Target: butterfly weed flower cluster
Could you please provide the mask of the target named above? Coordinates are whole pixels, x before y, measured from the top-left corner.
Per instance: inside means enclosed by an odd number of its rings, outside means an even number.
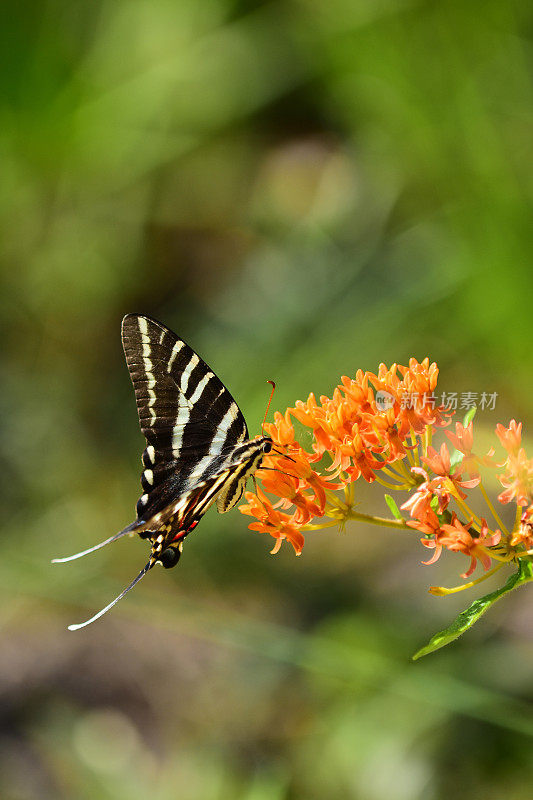
[[[510,563],[516,570],[503,586],[475,602],[446,629],[437,634],[415,657],[434,651],[461,635],[500,597],[533,577],[533,459],[529,459],[521,442],[521,424],[512,419],[508,427],[497,424],[494,441],[502,455],[498,456],[494,447],[484,454],[475,449],[473,407],[462,422],[454,421],[454,413],[436,404],[435,394],[439,368],[427,358],[420,362],[412,358],[407,366],[381,364],[377,373],[358,371],[355,378],[342,377],[331,398],[322,395],[318,402],[313,394],[274,417],[274,423],[265,426],[275,445],[256,473],[256,492],[247,492],[239,511],[254,518],[249,528],[270,534],[276,541],[272,553],[276,553],[285,539],[300,556],[307,533],[356,521],[412,531],[430,553],[424,564],[433,565],[445,550],[468,558],[460,576],[465,582],[453,588],[432,586],[429,591],[435,595],[449,595],[480,583]],[[393,517],[389,518],[361,512],[356,502],[356,481],[379,482],[386,490],[385,499]],[[490,498],[483,480],[486,473],[492,471],[503,488],[496,501]],[[311,444],[306,449],[296,436],[295,424],[311,431]],[[514,524],[506,525],[500,515],[504,505],[515,505]],[[482,516],[473,510],[469,495],[480,493],[485,510]],[[436,432],[442,428],[444,441],[437,450],[432,443]],[[479,565],[481,573],[476,579],[471,577]]]

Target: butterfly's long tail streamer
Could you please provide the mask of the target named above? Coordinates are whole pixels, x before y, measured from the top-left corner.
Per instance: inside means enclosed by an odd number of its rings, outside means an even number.
[[[100,543],[92,547],[73,555],[66,557],[52,559],[52,563],[63,563],[75,560],[95,551],[116,540],[127,534],[134,532],[139,525],[136,523],[132,523],[120,532]]]
[[[101,617],[122,599],[144,576],[151,568],[155,562],[150,560],[131,583],[110,603],[96,614],[85,622],[78,624],[69,625],[68,630],[74,631],[87,626]]]

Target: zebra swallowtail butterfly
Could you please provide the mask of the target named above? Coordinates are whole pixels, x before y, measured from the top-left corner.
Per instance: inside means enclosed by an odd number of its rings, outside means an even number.
[[[94,551],[127,534],[137,534],[151,542],[149,561],[128,587],[106,607],[84,623],[68,626],[71,631],[91,623],[107,612],[158,562],[167,568],[175,566],[181,555],[184,539],[196,526],[211,504],[216,501],[218,511],[223,514],[234,507],[241,497],[247,480],[260,465],[264,454],[270,452],[273,446],[270,437],[260,435],[250,440],[244,417],[229,391],[201,358],[181,339],[162,324],[144,315],[128,313],[122,321],[122,343],[135,394],[140,426],[148,444],[142,454],[143,470],[141,480],[143,493],[137,504],[137,518],[123,530],[97,545],[67,558],[54,559],[55,563],[73,560]]]

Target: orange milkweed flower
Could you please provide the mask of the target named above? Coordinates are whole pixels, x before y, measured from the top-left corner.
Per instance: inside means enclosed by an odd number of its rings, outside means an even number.
[[[371,449],[366,446],[365,436],[356,423],[352,428],[351,435],[344,437],[343,442],[334,443],[335,451],[335,456],[330,469],[335,470],[341,470],[347,475],[350,482],[356,481],[361,475],[369,484],[375,480],[374,470],[379,469],[384,466],[384,462],[379,461],[373,457]]]
[[[293,504],[297,510],[293,516],[294,522],[303,523],[309,522],[312,518],[321,516],[323,512],[325,503],[321,506],[315,501],[314,497],[309,496],[298,490],[298,480],[292,479],[292,476],[281,474],[276,470],[275,475],[264,468],[256,471],[256,477],[260,478],[263,488],[268,492],[276,495],[281,499],[274,505],[283,508],[288,508]]]
[[[294,522],[292,517],[276,510],[264,495],[260,497],[252,492],[245,492],[245,498],[249,503],[238,506],[241,513],[256,517],[257,521],[249,525],[249,529],[267,533],[277,540],[271,552],[273,555],[279,551],[283,540],[288,540],[295,550],[296,555],[300,555],[304,544],[304,537],[299,529],[299,525]]]
[[[414,357],[409,360],[409,368],[399,365],[398,369],[403,377],[401,389],[403,396],[414,399],[415,403],[407,405],[403,410],[403,414],[411,427],[417,434],[422,434],[426,426],[443,427],[449,424],[448,414],[443,411],[441,407],[436,406],[434,391],[436,387],[439,372],[436,362],[430,364],[427,356],[420,364]]]
[[[481,519],[481,530],[478,537],[473,537],[469,530],[473,522],[472,518],[466,526],[462,524],[454,513],[451,524],[444,524],[440,527],[442,532],[439,538],[439,543],[451,551],[460,552],[470,557],[470,568],[460,576],[466,578],[472,574],[479,559],[486,571],[490,568],[491,560],[486,548],[497,544],[501,538],[501,533],[498,529],[491,536],[485,519]]]
[[[468,488],[472,488],[478,485],[480,481],[479,475],[471,480],[460,480],[463,469],[462,463],[456,465],[452,474],[451,460],[447,445],[443,443],[438,453],[433,447],[429,447],[427,451],[427,455],[421,459],[430,469],[438,475],[449,479],[455,487],[462,500],[467,496],[459,487]]]
[[[478,459],[476,455],[472,453],[473,441],[473,422],[471,421],[465,428],[461,423],[457,422],[455,435],[449,431],[444,431],[447,437],[459,452],[463,453],[464,457],[461,463],[462,471],[470,475],[473,480],[479,478],[479,473],[477,469],[477,465]]]
[[[510,455],[505,463],[507,468],[503,475],[498,475],[498,479],[505,489],[498,497],[499,503],[506,504],[515,499],[518,506],[526,506],[530,504],[533,498],[533,459],[528,459],[526,454],[524,448],[520,448],[516,455]]]
[[[369,430],[374,430],[378,442],[383,442],[385,445],[385,451],[388,455],[386,460],[390,463],[395,460],[403,458],[406,454],[406,448],[404,444],[406,436],[409,432],[409,427],[406,419],[401,418],[396,408],[392,407],[382,412],[376,413],[372,415],[368,414],[364,415],[363,419]]]
[[[382,363],[378,376],[358,370],[355,380],[342,376],[342,383],[335,388],[332,399],[321,395],[319,407],[312,393],[306,403],[297,402],[294,409],[289,409],[289,413],[305,425],[313,429],[314,439],[313,448],[315,455],[310,460],[318,460],[327,451],[332,457],[331,471],[345,474],[349,481],[355,480],[362,475],[369,483],[375,479],[375,473],[387,464],[404,457],[406,453],[405,439],[410,430],[410,421],[401,413],[399,388],[402,383],[398,375],[398,368],[395,364],[388,372]],[[382,410],[377,407],[373,388],[370,383],[376,388],[384,387],[394,398],[392,407]]]
[[[243,513],[255,515],[259,522],[253,523],[254,529],[271,530],[274,518],[282,525],[304,526],[314,517],[332,514],[338,520],[339,508],[348,511],[351,502],[347,487],[361,477],[370,483],[378,478],[387,485],[387,481],[379,477],[379,472],[396,461],[402,461],[415,446],[413,438],[408,444],[407,436],[425,432],[428,424],[440,426],[448,424],[435,404],[433,396],[439,369],[426,358],[423,363],[411,358],[408,367],[379,365],[378,375],[358,370],[354,379],[343,375],[331,397],[321,396],[319,403],[312,392],[306,402],[298,401],[283,414],[275,413],[273,423],[265,426],[275,445],[274,451],[264,458],[257,475],[265,490],[277,499],[271,502],[261,492],[259,496],[260,506],[243,506]],[[429,490],[439,497],[439,509],[443,509],[449,500],[443,481],[434,480],[426,492],[426,499],[421,502],[422,489],[413,501],[428,514]],[[295,440],[294,419],[311,429],[313,436],[310,453]],[[402,399],[407,392],[416,392],[424,399],[419,407],[407,411],[402,408]],[[327,511],[327,492],[345,486],[344,506],[330,496],[333,506]],[[385,390],[392,399],[392,404],[385,408],[378,407],[375,392]],[[312,468],[327,453],[331,460],[324,475]],[[405,475],[408,482],[407,471],[402,467],[397,475]],[[274,516],[285,513],[283,517]]]
[[[290,450],[290,461],[288,457],[284,462],[283,457],[277,462],[282,464],[288,469],[292,475],[297,476],[300,482],[300,488],[306,487],[312,489],[315,495],[316,501],[323,512],[326,501],[326,490],[335,490],[341,488],[341,483],[333,483],[334,475],[323,476],[311,467],[308,455],[301,447],[299,453],[292,449]]]
[[[290,408],[284,415],[275,412],[274,423],[264,425],[266,430],[273,440],[274,450],[263,459],[262,466],[256,471],[256,476],[261,482],[264,490],[280,498],[272,505],[261,491],[260,498],[263,503],[262,507],[244,506],[244,513],[254,514],[254,510],[263,517],[265,510],[280,508],[286,510],[293,506],[296,510],[283,522],[297,527],[308,522],[313,518],[323,516],[326,503],[326,489],[339,488],[339,484],[332,484],[333,477],[319,475],[311,466],[310,461],[313,457],[295,440],[294,431],[290,416]],[[294,532],[291,528],[290,533],[294,542]],[[252,524],[253,529],[257,529],[257,523]],[[275,518],[269,511],[271,519]],[[281,452],[275,449],[280,448]]]
[[[502,446],[507,452],[509,456],[517,456],[521,445],[521,437],[522,423],[517,423],[513,418],[509,424],[508,428],[499,423],[496,426],[495,432],[499,439]]]
[[[421,542],[426,548],[435,549],[434,555],[427,561],[421,563],[428,565],[435,563],[439,558],[442,552],[442,543],[440,542],[441,528],[440,522],[438,516],[431,508],[427,508],[421,516],[420,519],[407,521],[407,525],[418,530],[427,536],[431,536],[434,538],[422,538]]]
[[[527,550],[533,549],[533,504],[526,509],[522,513],[518,530],[513,533],[510,542],[511,546],[515,547],[521,545]]]
[[[425,515],[431,508],[431,502],[433,497],[437,497],[439,505],[438,508],[439,513],[443,513],[450,501],[450,494],[445,489],[446,483],[446,479],[440,476],[430,480],[428,474],[423,468],[417,467],[412,467],[411,472],[426,479],[416,487],[416,489],[406,502],[399,507],[403,510],[408,510],[411,517],[418,519],[423,519]]]
[[[533,553],[533,459],[528,459],[521,445],[522,424],[511,419],[508,427],[498,425],[495,432],[508,457],[497,464],[494,447],[481,457],[474,452],[473,424],[455,423],[455,430],[444,433],[456,450],[452,459],[448,445],[443,442],[438,450],[431,446],[433,430],[449,425],[454,412],[436,405],[437,365],[426,358],[421,362],[411,358],[408,366],[380,364],[377,374],[358,370],[354,379],[343,375],[331,396],[309,394],[307,400],[274,415],[274,423],[264,426],[274,445],[255,473],[262,486],[244,494],[247,502],[238,509],[253,518],[250,529],[267,533],[276,540],[271,552],[277,553],[285,539],[299,556],[303,549],[305,532],[344,526],[348,520],[417,531],[422,545],[431,552],[425,565],[435,564],[445,549],[469,557],[469,565],[461,577],[470,578],[479,561],[484,569],[482,576],[454,588],[430,587],[431,594],[445,595],[466,589],[490,577],[507,562],[514,562],[521,576],[527,573]],[[368,482],[379,481],[388,491],[408,491],[407,500],[399,507],[410,516],[400,514],[394,495],[384,495],[394,520],[359,511],[354,484],[361,477]],[[504,489],[498,498],[501,503],[517,502],[517,510],[514,526],[507,530],[481,482],[480,469],[484,466],[505,471],[498,477]],[[490,512],[501,529],[492,530],[470,508],[465,490],[478,486]],[[295,438],[295,420],[312,431],[312,439],[305,449]],[[448,507],[453,499],[465,523]],[[436,648],[433,640],[416,657]],[[500,562],[490,569],[493,558]],[[455,631],[453,625],[442,634]],[[333,492],[342,489],[341,497]]]
[[[461,489],[475,487],[481,478],[471,469],[477,457],[472,453],[472,426],[456,425],[455,433],[449,433],[450,440],[466,457],[452,469],[449,451],[444,443],[438,451],[428,445],[429,435],[428,428],[448,426],[452,414],[437,406],[434,394],[439,368],[426,357],[421,363],[412,357],[408,366],[379,364],[378,374],[358,370],[354,379],[343,375],[330,398],[322,394],[318,402],[312,392],[305,402],[298,401],[283,414],[275,411],[274,422],[265,426],[276,447],[265,457],[256,474],[266,492],[276,499],[270,500],[257,488],[258,501],[241,507],[242,512],[256,517],[252,529],[272,533],[277,522],[279,538],[288,538],[297,551],[303,544],[303,531],[330,526],[333,522],[353,518],[353,491],[348,487],[361,477],[369,483],[377,479],[387,487],[406,489],[418,478],[415,491],[401,507],[409,512],[411,519],[407,524],[424,534],[423,545],[436,549],[430,564],[438,558],[443,548],[442,537],[448,535],[441,527],[437,515],[445,512],[453,494],[462,501],[467,496]],[[312,441],[309,452],[295,438],[294,419],[312,430]],[[390,403],[385,407],[377,404],[375,391],[388,392]],[[419,397],[421,401],[411,408],[404,408],[402,402],[406,394]],[[313,466],[327,454],[331,461],[320,474]],[[345,487],[344,501],[333,496],[330,491]],[[310,525],[311,519],[326,516],[331,522]],[[422,460],[427,470],[419,465],[418,447],[422,447]],[[473,476],[470,480],[463,480],[464,471]],[[429,468],[436,474],[430,479]],[[414,436],[422,436],[417,444]]]
[[[309,460],[318,461],[330,447],[330,439],[325,430],[327,426],[324,409],[317,404],[314,394],[310,393],[308,400],[304,403],[301,401],[296,401],[295,407],[287,409],[287,413],[295,418],[305,426],[312,428],[314,437],[313,448],[315,455]]]
[[[379,365],[377,374],[370,372],[366,373],[367,377],[371,382],[374,387],[378,390],[386,391],[394,396],[396,401],[400,404],[403,385],[402,380],[398,374],[399,366],[394,362],[389,369],[382,361]]]
[[[427,358],[420,364],[414,359],[410,359],[409,367],[393,364],[391,368],[387,368],[385,364],[381,363],[377,374],[371,373],[367,374],[374,387],[379,391],[385,391],[394,398],[394,409],[396,413],[396,422],[401,438],[404,438],[411,428],[417,434],[422,434],[427,424],[435,424],[439,426],[448,422],[442,422],[440,409],[435,408],[435,399],[433,395],[438,375],[438,369],[435,364],[430,365]],[[398,376],[399,371],[403,377]]]
[[[283,417],[279,412],[275,412],[274,423],[267,423],[265,427],[275,446],[279,446],[283,452],[272,452],[263,459],[264,466],[276,470],[278,474],[283,473],[287,476],[299,480],[298,489],[311,488],[316,496],[316,501],[323,510],[326,501],[325,494],[325,489],[337,489],[341,485],[332,483],[334,477],[320,475],[310,464],[315,461],[315,457],[306,451],[295,439],[294,428],[290,420],[290,416],[293,410],[289,408]],[[271,485],[276,481],[272,476]]]
[[[445,434],[452,443],[456,449],[466,455],[470,454],[473,446],[473,422],[471,421],[465,428],[460,422],[456,423],[456,430],[455,435],[449,431],[446,431]]]
[[[274,442],[282,447],[296,444],[295,437],[294,427],[291,422],[290,417],[290,409],[283,415],[277,411],[274,414],[274,423],[266,423],[265,427],[269,433]]]

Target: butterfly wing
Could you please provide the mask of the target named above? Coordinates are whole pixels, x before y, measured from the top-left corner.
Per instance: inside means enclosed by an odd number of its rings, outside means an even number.
[[[152,561],[161,560],[164,566],[174,566],[180,556],[169,562],[160,556],[169,548],[181,551],[181,545],[186,536],[194,529],[209,507],[225,489],[227,485],[231,480],[234,466],[232,465],[215,472],[199,482],[192,488],[170,503],[153,517],[156,529],[150,537],[152,549],[151,556]]]
[[[133,581],[113,600],[97,613],[83,623],[68,626],[70,630],[77,630],[87,626],[104,615],[122,599],[147,573],[158,560],[167,568],[175,566],[178,562],[181,554],[183,540],[196,525],[226,483],[231,473],[231,468],[226,468],[209,476],[154,516],[152,521],[157,525],[157,530],[150,535],[151,551],[149,560]]]
[[[122,339],[125,356],[135,392],[139,423],[148,444],[142,455],[144,469],[141,480],[144,492],[137,505],[137,518],[148,519],[196,484],[222,468],[226,457],[238,444],[249,437],[244,418],[231,394],[203,360],[181,339],[162,324],[144,315],[130,314],[124,317],[122,325]]]

